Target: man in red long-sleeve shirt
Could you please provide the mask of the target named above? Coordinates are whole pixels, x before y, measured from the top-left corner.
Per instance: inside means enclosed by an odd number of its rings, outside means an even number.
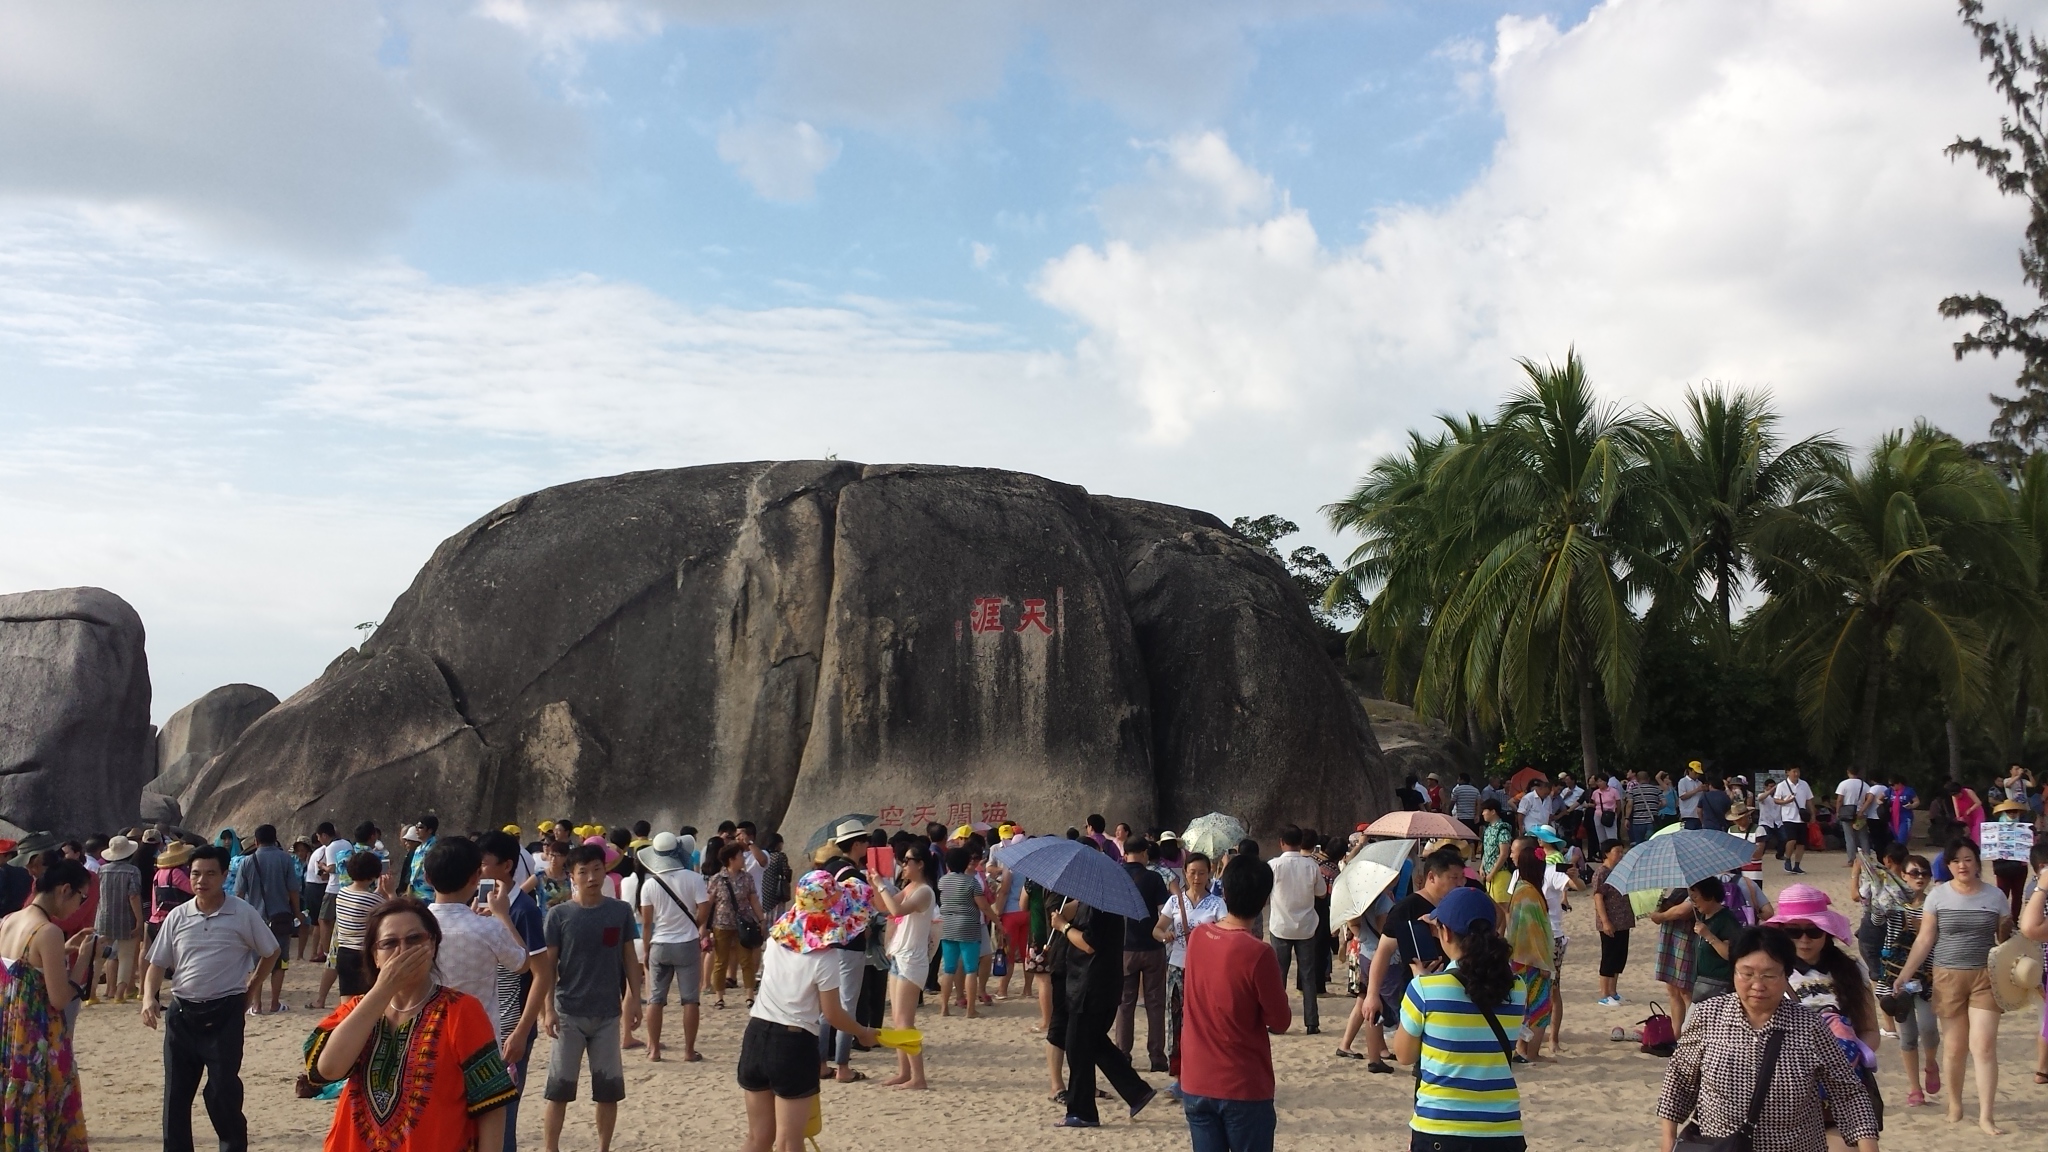
[[[1239,857],[1222,874],[1226,914],[1218,923],[1199,926],[1190,935],[1185,965],[1181,1084],[1194,1152],[1272,1152],[1276,1126],[1274,1076],[1268,1035],[1286,1032],[1293,1021],[1275,951],[1251,933],[1273,889],[1273,872],[1254,858]]]

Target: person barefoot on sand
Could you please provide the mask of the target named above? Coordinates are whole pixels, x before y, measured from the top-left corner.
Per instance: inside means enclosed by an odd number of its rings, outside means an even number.
[[[928,880],[932,862],[930,846],[915,842],[905,847],[898,860],[898,891],[893,895],[879,885],[873,890],[876,903],[893,918],[887,948],[890,963],[889,1002],[892,1028],[913,1029],[924,977],[930,966],[930,914],[934,897]],[[928,1088],[922,1054],[898,1050],[898,1073],[883,1082],[884,1086],[921,1090]]]

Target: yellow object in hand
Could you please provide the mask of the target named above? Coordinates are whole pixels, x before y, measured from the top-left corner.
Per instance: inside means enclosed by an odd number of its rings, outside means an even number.
[[[882,1046],[899,1050],[912,1055],[921,1054],[922,1044],[922,1030],[907,1028],[882,1028],[877,1030],[877,1039]]]

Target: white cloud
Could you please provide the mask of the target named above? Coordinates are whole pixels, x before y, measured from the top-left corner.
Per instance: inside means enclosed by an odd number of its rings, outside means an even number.
[[[970,244],[970,251],[971,259],[974,267],[979,270],[985,270],[995,258],[997,249],[993,246],[982,242],[977,241]]]
[[[139,6],[99,0],[0,6],[0,195],[168,207],[235,240],[279,241],[300,249],[349,250],[402,224],[416,198],[447,183],[468,163],[493,164],[532,174],[568,171],[581,152],[581,122],[564,106],[561,86],[573,65],[560,19],[528,36],[502,19],[453,6],[326,4],[300,9],[254,0]],[[625,30],[588,24],[579,35],[624,34]]]
[[[763,120],[730,123],[717,134],[717,155],[733,167],[763,198],[785,202],[798,202],[810,199],[815,193],[815,179],[840,156],[841,143],[826,137],[808,122],[799,121],[792,123]]]
[[[1184,137],[1169,148],[1170,178],[1105,198],[1108,242],[1075,248],[1040,271],[1037,294],[1084,326],[1079,363],[1105,381],[1136,390],[1156,437],[1170,442],[1226,412],[1356,412],[1366,428],[1421,420],[1434,408],[1490,407],[1512,379],[1512,356],[1558,357],[1575,341],[1607,389],[1646,402],[1671,403],[1684,384],[1710,378],[1773,386],[1796,423],[1865,434],[1927,414],[1972,434],[1989,418],[1982,397],[2011,367],[1950,359],[1954,327],[1934,314],[1935,301],[1953,290],[2017,287],[2013,254],[2024,217],[1970,168],[1951,165],[1940,150],[1956,134],[1995,130],[1998,111],[1971,42],[1944,7],[1897,0],[1617,0],[1562,34],[1544,20],[1501,20],[1492,75],[1505,133],[1485,174],[1449,204],[1382,211],[1355,248],[1326,245],[1308,215],[1277,196],[1263,212],[1242,164],[1219,156],[1220,137]],[[1142,227],[1148,203],[1170,218],[1203,196],[1251,215],[1181,231]]]

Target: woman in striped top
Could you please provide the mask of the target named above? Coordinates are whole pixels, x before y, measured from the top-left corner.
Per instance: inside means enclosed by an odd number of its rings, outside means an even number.
[[[1938,1061],[1941,1034],[1932,1002],[1931,988],[1924,983],[1916,994],[1899,990],[1899,972],[1917,940],[1923,916],[1922,906],[1931,882],[1932,868],[1925,856],[1908,856],[1903,874],[1910,894],[1909,902],[1894,907],[1884,918],[1880,973],[1873,990],[1895,1020],[1909,1089],[1906,1099],[1907,1107],[1924,1105],[1926,1096],[1939,1092],[1941,1082]]]
[[[1510,1061],[1513,1033],[1521,1026],[1525,995],[1510,966],[1508,943],[1496,932],[1496,906],[1481,889],[1454,888],[1425,919],[1450,962],[1448,970],[1411,979],[1402,1001],[1399,1028],[1389,1037],[1398,1060],[1415,1064],[1417,1077],[1411,1148],[1454,1146],[1474,1152],[1521,1152],[1525,1147],[1519,1113],[1519,1095]]]

